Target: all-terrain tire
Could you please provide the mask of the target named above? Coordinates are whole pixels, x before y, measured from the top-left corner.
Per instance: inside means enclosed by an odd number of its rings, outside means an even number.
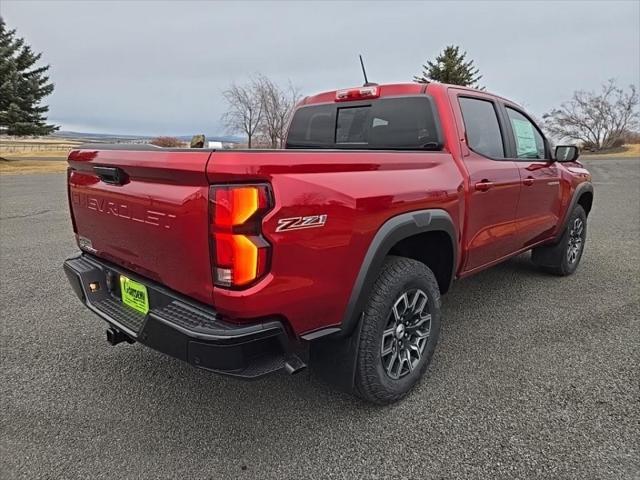
[[[587,226],[587,217],[585,211],[582,206],[576,205],[570,215],[566,226],[562,236],[556,244],[548,246],[536,247],[532,252],[532,262],[545,271],[560,276],[567,276],[573,274],[576,270],[580,262],[583,253],[586,240]]]
[[[404,397],[422,377],[431,360],[439,336],[441,313],[440,291],[434,274],[426,265],[415,260],[403,257],[389,256],[386,261],[378,278],[374,285],[363,316],[357,356],[355,381],[356,393],[366,401],[378,404],[387,404],[395,402]],[[405,353],[401,355],[391,364],[393,352]],[[383,347],[388,351],[390,344],[393,351],[383,357]],[[426,305],[417,313],[413,311],[423,305],[426,296]],[[409,305],[415,297],[414,306]],[[388,333],[393,329],[393,337]],[[398,363],[403,360],[398,370]]]

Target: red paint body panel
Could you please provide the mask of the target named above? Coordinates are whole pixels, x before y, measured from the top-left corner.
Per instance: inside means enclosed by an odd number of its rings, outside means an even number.
[[[208,165],[208,178],[213,183],[244,181],[268,182],[272,185],[276,206],[263,222],[263,234],[273,246],[271,273],[255,286],[243,291],[232,291],[221,288],[214,289],[213,301],[217,310],[230,317],[255,317],[281,314],[288,320],[296,332],[305,332],[340,323],[362,261],[374,235],[386,220],[403,212],[428,208],[443,208],[458,222],[458,208],[462,198],[458,190],[462,178],[449,153],[336,151],[332,152],[287,150],[267,152],[224,151],[214,153]],[[327,214],[327,222],[323,228],[298,230],[276,233],[277,220],[281,218]]]
[[[89,239],[100,257],[113,262],[203,302],[210,302],[212,289],[207,221],[209,186],[204,170],[211,152],[175,152],[117,151],[113,150],[93,151],[73,151],[68,158],[72,170],[69,175],[70,201],[78,235]],[[109,185],[101,181],[92,169],[94,165],[119,167],[128,175],[128,182],[121,186]]]
[[[458,254],[455,276],[465,276],[557,236],[577,185],[591,178],[579,163],[495,161],[481,156],[467,147],[464,124],[456,97],[461,93],[502,100],[487,93],[432,83],[426,89],[437,108],[444,144],[443,151],[276,150],[272,151],[172,151],[77,150],[70,154],[70,203],[78,236],[90,239],[95,254],[214,307],[229,321],[242,323],[273,315],[284,319],[297,335],[340,324],[363,260],[375,234],[387,220],[402,213],[425,209],[444,209],[454,222]],[[212,286],[208,195],[211,184],[268,182],[273,192],[274,206],[262,221],[262,235],[272,246],[269,273],[247,289],[233,290]],[[326,223],[320,228],[276,232],[279,219],[326,214]],[[119,167],[128,177],[128,182],[120,186],[106,184],[92,171],[94,166]],[[425,94],[424,84],[381,85],[380,97]],[[304,99],[301,104],[333,102],[336,94],[334,90]],[[475,186],[484,180],[491,180],[493,187],[485,192]],[[530,175],[534,185],[522,183]]]
[[[561,206],[560,168],[558,163],[543,161],[536,161],[532,162],[517,162],[522,183],[516,218],[518,237],[518,248],[523,248],[532,245],[553,235],[560,220]]]

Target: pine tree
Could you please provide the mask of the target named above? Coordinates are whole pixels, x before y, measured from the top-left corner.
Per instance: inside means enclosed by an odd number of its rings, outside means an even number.
[[[414,81],[420,83],[438,82],[443,83],[479,88],[478,82],[482,77],[479,73],[479,69],[475,67],[473,60],[465,62],[466,52],[460,53],[459,47],[451,45],[446,47],[442,53],[436,57],[435,61],[427,61],[427,64],[422,66],[423,71],[421,76],[414,76]]]
[[[41,53],[35,54],[29,45],[25,45],[24,39],[15,37],[16,31],[7,29],[4,19],[0,16],[0,132],[6,133],[10,135],[46,135],[60,128],[56,126],[47,124],[45,115],[48,111],[48,107],[40,104],[42,99],[53,92],[54,86],[46,74],[50,65],[36,66],[41,57]]]

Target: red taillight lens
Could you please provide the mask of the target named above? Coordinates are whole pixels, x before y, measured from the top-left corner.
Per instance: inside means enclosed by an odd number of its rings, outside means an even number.
[[[211,212],[211,226],[213,257],[213,272],[214,284],[225,287],[238,287],[247,286],[263,276],[267,271],[270,246],[261,235],[261,220],[271,207],[269,188],[265,185],[227,185],[225,186],[212,186],[210,190]]]

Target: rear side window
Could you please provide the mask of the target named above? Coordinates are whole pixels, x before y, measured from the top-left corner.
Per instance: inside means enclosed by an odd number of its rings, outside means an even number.
[[[474,151],[482,155],[492,158],[505,158],[504,146],[496,111],[492,102],[474,98],[464,97],[460,97],[459,101],[464,121],[467,138],[469,147]]]
[[[517,111],[507,107],[506,108],[514,136],[516,147],[516,154],[517,158],[530,159],[545,159],[545,149],[544,140],[541,134],[532,122],[526,117]]]
[[[386,98],[370,102],[339,103],[326,105],[314,105],[299,108],[294,115],[290,127],[287,142],[287,148],[348,148],[371,149],[426,149],[435,150],[441,148],[441,142],[438,124],[431,101],[427,96]]]

